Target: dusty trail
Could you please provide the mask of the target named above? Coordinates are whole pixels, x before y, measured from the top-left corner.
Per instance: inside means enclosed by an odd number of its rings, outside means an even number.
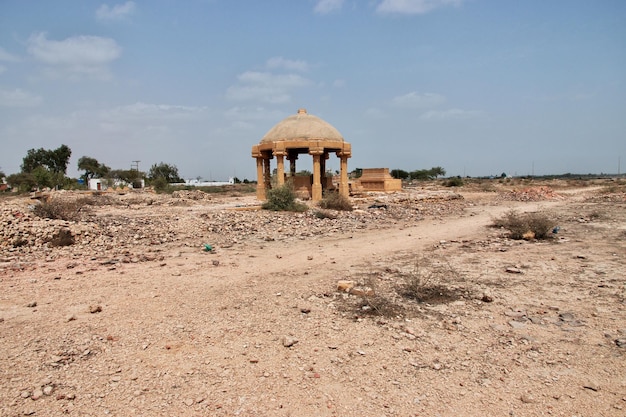
[[[565,200],[526,203],[496,201],[481,195],[469,195],[464,213],[409,222],[400,219],[389,228],[338,233],[329,237],[311,236],[253,243],[246,240],[211,254],[180,242],[163,245],[154,261],[107,264],[97,260],[75,258],[44,262],[0,278],[1,348],[5,354],[0,360],[0,415],[96,415],[341,416],[479,415],[484,416],[586,415],[621,416],[626,405],[624,351],[613,342],[626,334],[625,289],[626,247],[621,236],[625,213],[609,205],[584,205],[576,192]],[[338,279],[360,279],[362,272],[375,271],[385,284],[395,279],[384,267],[400,265],[418,254],[445,256],[462,276],[467,296],[448,303],[419,305],[416,315],[404,317],[367,317],[346,308],[351,298],[335,292]],[[563,229],[558,243],[509,242],[488,224],[513,207],[525,212],[544,209],[560,213]],[[481,302],[480,290],[490,289],[494,302]],[[505,273],[506,266],[519,265],[519,275]],[[188,214],[197,217],[203,208],[190,208]],[[45,388],[53,394],[37,394]]]

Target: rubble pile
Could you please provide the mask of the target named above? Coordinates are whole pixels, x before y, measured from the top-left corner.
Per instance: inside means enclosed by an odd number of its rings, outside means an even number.
[[[530,187],[519,190],[514,190],[501,194],[501,200],[526,202],[533,201],[556,200],[560,200],[564,198],[549,187],[545,186],[540,186],[538,187]]]
[[[195,200],[210,200],[211,196],[205,192],[198,190],[178,190],[171,193],[172,198],[182,199]]]
[[[185,191],[176,195],[135,194],[130,200],[127,195],[110,196],[106,199],[95,197],[99,204],[91,202],[81,212],[80,219],[70,221],[39,218],[33,210],[38,201],[23,198],[5,202],[0,210],[0,260],[63,256],[109,258],[139,255],[173,246],[201,246],[207,242],[218,247],[230,247],[238,244],[315,239],[353,233],[359,230],[399,227],[421,220],[425,217],[460,212],[464,206],[463,198],[457,195],[413,196],[409,193],[378,195],[368,198],[354,199],[354,211],[333,211],[331,215],[320,215],[321,210],[315,207],[303,213],[266,211],[239,205],[237,199],[191,199],[206,193]],[[189,199],[190,203],[178,206],[170,203],[182,199]],[[77,194],[73,197],[81,202],[85,197]],[[63,199],[68,200],[71,193],[64,192]]]

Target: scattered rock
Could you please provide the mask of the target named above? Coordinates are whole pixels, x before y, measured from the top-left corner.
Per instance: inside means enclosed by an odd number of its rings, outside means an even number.
[[[26,307],[33,308],[37,306],[37,302],[35,301],[31,302],[26,305]]]
[[[512,320],[507,323],[513,328],[516,329],[521,329],[525,327],[525,324],[521,322],[513,320]]]
[[[520,399],[523,403],[528,404],[535,403],[536,401],[535,397],[530,394],[526,393],[521,395]]]
[[[590,381],[592,380],[588,381],[583,385],[583,388],[591,390],[596,392],[600,390],[600,388],[598,384],[594,381]]]
[[[490,293],[486,292],[484,292],[481,298],[481,301],[488,303],[493,302],[494,298],[493,297]]]
[[[347,292],[356,285],[356,281],[346,280],[342,280],[337,282],[337,290],[340,291]]]
[[[508,273],[517,274],[521,274],[523,273],[521,269],[513,267],[507,267],[505,271]]]
[[[96,305],[94,306],[90,306],[89,308],[89,312],[92,314],[98,313],[102,311],[102,307],[100,305]]]
[[[284,347],[291,347],[297,343],[299,342],[299,340],[293,337],[289,336],[284,336],[282,340],[282,343]]]
[[[356,288],[358,287],[354,287],[349,289],[349,294],[362,297],[371,297],[375,296],[375,292],[372,288],[368,287],[362,287]]]
[[[32,400],[39,400],[44,394],[42,390],[40,389],[35,389],[32,394],[31,397]]]

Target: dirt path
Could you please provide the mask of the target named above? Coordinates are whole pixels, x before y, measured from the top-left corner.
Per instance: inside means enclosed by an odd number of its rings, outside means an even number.
[[[625,350],[615,342],[626,337],[626,244],[622,234],[626,218],[623,207],[585,203],[575,195],[567,200],[531,203],[501,202],[469,195],[472,204],[459,216],[431,217],[408,224],[400,218],[392,228],[339,234],[335,237],[310,237],[252,243],[247,241],[207,254],[194,245],[168,244],[154,261],[107,264],[99,260],[61,259],[2,276],[0,357],[0,415],[233,416],[396,416],[427,415],[526,416],[547,415],[622,416],[626,407]],[[390,300],[412,307],[400,316],[373,316],[360,309],[361,298],[336,292],[337,281],[374,279],[382,292],[401,284],[399,271],[408,270],[419,256],[446,261],[455,273],[441,278],[440,284],[460,296],[446,302],[418,304],[390,292]],[[529,212],[541,208],[558,213],[562,230],[554,243],[511,241],[487,225],[512,207]],[[506,273],[509,266],[520,273]],[[494,300],[485,302],[484,292]]]

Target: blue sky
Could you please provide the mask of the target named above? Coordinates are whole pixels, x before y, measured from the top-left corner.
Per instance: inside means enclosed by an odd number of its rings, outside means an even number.
[[[626,171],[626,1],[531,0],[167,0],[105,2],[84,0],[1,0],[0,9],[0,169],[7,174],[18,172],[28,148],[54,149],[64,143],[73,150],[67,174],[79,176],[76,164],[80,156],[90,156],[115,169],[129,169],[134,160],[144,172],[154,163],[176,164],[182,177],[222,180],[232,176],[255,179],[256,171],[250,148],[275,124],[303,107],[335,126],[354,149],[348,168],[385,167],[412,170],[443,166],[449,175],[508,175],[617,172],[621,160],[621,172]],[[326,167],[339,169],[339,161],[331,156]],[[300,157],[298,169],[308,169],[308,158]]]

